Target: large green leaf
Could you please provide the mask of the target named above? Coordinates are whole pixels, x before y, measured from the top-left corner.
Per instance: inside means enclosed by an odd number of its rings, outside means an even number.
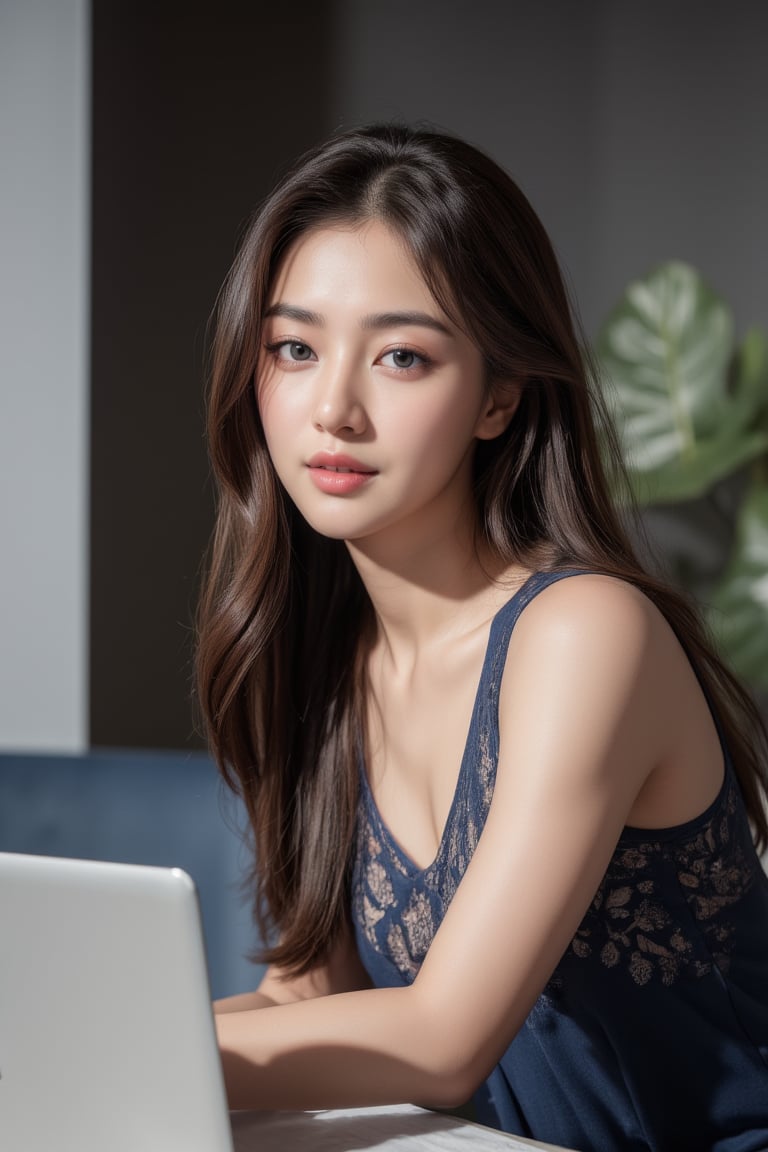
[[[694,498],[768,449],[768,431],[753,427],[758,413],[765,403],[766,349],[760,333],[752,333],[730,374],[734,358],[733,324],[730,312],[691,266],[673,261],[657,269],[647,279],[631,284],[601,332],[597,344],[603,378],[607,378],[606,399],[617,426],[625,464],[637,499],[643,503],[662,503]]]
[[[694,454],[685,460],[679,457],[647,473],[630,469],[630,479],[635,497],[643,505],[672,503],[695,499],[705,494],[718,482],[745,466],[768,450],[768,433],[760,430],[739,434],[738,430],[726,427],[719,438],[698,443]]]
[[[768,691],[768,486],[756,479],[745,498],[738,517],[734,551],[723,578],[713,595],[709,615],[710,624],[729,663],[744,680],[762,691]]]

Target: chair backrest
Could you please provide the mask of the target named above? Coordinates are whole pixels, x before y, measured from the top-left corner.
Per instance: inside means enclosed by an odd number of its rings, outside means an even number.
[[[241,831],[244,825],[242,809],[225,790],[210,759],[203,754],[122,751],[89,753],[77,756],[0,754],[0,851],[180,867],[193,877],[199,892],[212,992],[216,998],[254,987],[261,971],[245,958],[258,944],[243,883],[249,856]]]

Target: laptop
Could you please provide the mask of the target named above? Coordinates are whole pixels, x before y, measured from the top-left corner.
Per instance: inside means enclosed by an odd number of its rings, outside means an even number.
[[[232,1152],[232,1135],[214,1028],[202,930],[194,882],[183,870],[0,853],[0,1148],[9,1152]]]

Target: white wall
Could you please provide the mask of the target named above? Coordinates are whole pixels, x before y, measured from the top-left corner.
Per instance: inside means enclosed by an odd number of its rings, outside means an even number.
[[[87,0],[0,0],[0,397],[0,749],[82,750],[87,744],[87,476],[88,280],[89,16]]]

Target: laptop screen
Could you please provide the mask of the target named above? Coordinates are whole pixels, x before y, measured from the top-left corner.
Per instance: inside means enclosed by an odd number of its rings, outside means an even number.
[[[216,1041],[197,897],[192,879],[180,870],[0,853],[0,1148],[44,1152],[232,1152],[232,1137]]]

